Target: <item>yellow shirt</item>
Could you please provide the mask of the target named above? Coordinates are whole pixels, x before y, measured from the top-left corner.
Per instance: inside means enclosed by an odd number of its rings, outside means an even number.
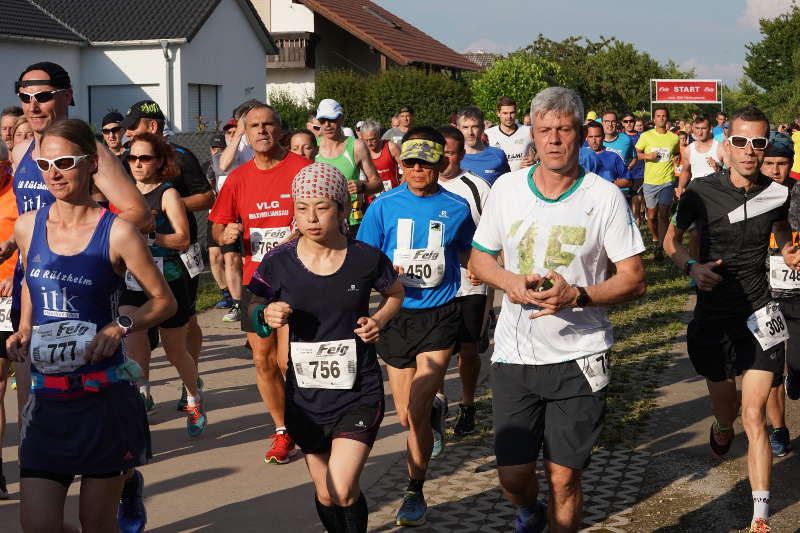
[[[793,142],[794,146],[794,154],[800,154],[800,130],[797,130],[792,133],[791,138]],[[795,157],[791,170],[792,173],[800,173],[800,157]]]
[[[645,161],[644,174],[644,183],[650,185],[663,185],[672,182],[675,178],[675,170],[673,156],[679,154],[679,136],[669,131],[663,134],[659,134],[654,128],[641,134],[636,144],[636,149],[646,153],[658,152],[659,156],[656,161]]]

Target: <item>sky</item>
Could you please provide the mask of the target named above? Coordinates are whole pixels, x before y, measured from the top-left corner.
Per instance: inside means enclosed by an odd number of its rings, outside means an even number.
[[[593,39],[612,36],[630,43],[663,63],[671,59],[684,69],[693,68],[697,78],[721,79],[727,84],[735,86],[742,74],[747,44],[761,39],[758,22],[759,18],[770,18],[788,11],[793,0],[672,0],[654,3],[628,0],[607,0],[603,3],[584,0],[372,0],[460,53],[476,49],[497,53],[506,53],[528,45],[540,34],[557,41],[572,36],[583,36]],[[660,6],[669,6],[658,13]]]

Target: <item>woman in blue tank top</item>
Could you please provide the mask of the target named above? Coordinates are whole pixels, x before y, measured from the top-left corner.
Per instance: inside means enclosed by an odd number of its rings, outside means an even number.
[[[25,272],[19,330],[8,339],[7,347],[10,359],[21,362],[31,357],[32,393],[22,411],[20,438],[21,517],[23,530],[50,531],[75,530],[62,524],[66,492],[75,475],[81,475],[81,517],[86,528],[116,531],[116,511],[124,482],[133,467],[145,463],[150,456],[149,435],[144,407],[132,382],[141,371],[135,363],[127,361],[119,344],[128,332],[144,330],[174,313],[176,304],[162,275],[157,270],[137,229],[96,204],[90,197],[92,175],[97,169],[96,144],[89,125],[79,120],[66,120],[51,127],[44,134],[36,163],[55,202],[19,217],[14,234]],[[129,316],[116,316],[116,305],[125,270],[130,270],[148,291],[152,299]]]
[[[186,251],[190,243],[190,233],[187,212],[179,193],[168,180],[179,172],[174,159],[174,152],[162,138],[150,133],[138,135],[132,140],[127,157],[137,188],[144,198],[155,218],[156,229],[149,240],[149,249],[157,265],[162,272],[178,304],[177,312],[158,326],[167,358],[177,370],[184,386],[186,405],[181,407],[187,412],[187,431],[191,437],[199,436],[206,428],[206,416],[202,406],[197,367],[187,348],[187,324],[192,314],[191,303],[190,278],[179,252]],[[144,373],[139,389],[149,412],[155,406],[149,389],[149,371],[151,351],[147,331],[133,333],[126,341],[129,355],[139,363]],[[147,302],[147,296],[133,276],[126,275],[126,288],[120,301],[120,313],[128,314]]]

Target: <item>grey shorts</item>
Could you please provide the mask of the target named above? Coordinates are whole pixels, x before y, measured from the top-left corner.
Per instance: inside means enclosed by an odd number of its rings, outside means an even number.
[[[647,209],[652,209],[656,208],[658,204],[669,206],[673,203],[674,195],[674,182],[661,185],[650,185],[646,183],[643,184],[643,193]]]
[[[498,466],[511,466],[535,463],[542,448],[544,460],[577,470],[585,469],[588,465],[592,449],[599,437],[603,424],[606,402],[606,387],[594,393],[576,360],[548,365],[524,365],[500,363],[492,363],[493,388],[493,412],[496,460]]]

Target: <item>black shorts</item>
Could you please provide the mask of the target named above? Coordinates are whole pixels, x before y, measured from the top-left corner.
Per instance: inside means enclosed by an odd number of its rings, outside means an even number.
[[[333,439],[344,438],[359,441],[372,448],[383,419],[385,407],[383,400],[378,405],[358,406],[353,406],[343,411],[335,422],[328,424],[318,424],[311,420],[305,412],[288,400],[286,406],[285,419],[286,429],[301,450],[305,453],[321,454],[330,450]]]
[[[502,363],[492,363],[493,388],[493,413],[496,461],[498,466],[511,466],[535,463],[542,448],[544,460],[577,470],[583,470],[588,466],[592,449],[599,437],[603,424],[606,402],[606,387],[594,393],[576,360],[548,365],[522,365]]]
[[[211,247],[221,248],[221,252],[224,254],[232,252],[242,255],[242,241],[241,236],[233,243],[220,246],[213,238],[212,229],[213,222],[208,219],[207,224],[206,242],[207,248],[213,248]]]
[[[4,331],[0,333],[0,358],[8,358],[8,355],[6,347],[6,342],[13,333],[12,331]]]
[[[461,320],[460,306],[456,299],[442,306],[426,309],[410,309],[402,308],[390,321],[382,331],[376,347],[378,353],[385,363],[395,368],[416,368],[416,356],[421,353],[444,350],[452,347],[457,343]]]
[[[190,294],[188,275],[186,275],[167,283],[168,284],[177,303],[177,311],[173,316],[161,323],[158,327],[165,328],[175,328],[183,326],[187,323],[194,312],[189,307],[192,301]],[[146,303],[148,298],[145,292],[125,289],[120,299],[120,305],[127,305],[140,307]],[[198,275],[195,279],[199,279]]]
[[[25,478],[33,478],[50,480],[58,483],[68,489],[76,476],[72,474],[62,474],[50,472],[23,468],[20,471],[20,479]],[[97,474],[77,474],[84,478],[107,479],[118,477],[126,473],[128,471],[116,471],[112,472]]]
[[[784,344],[781,343],[765,351],[747,327],[745,319],[713,319],[693,318],[689,324],[687,330],[687,346],[689,356],[696,371],[704,377],[713,382],[717,382],[734,378],[746,370],[761,370],[782,374],[785,360]]]
[[[251,316],[249,312],[249,307],[255,295],[246,286],[242,286],[240,303],[241,317],[241,330],[247,333],[255,333],[256,331],[252,323]]]
[[[487,297],[486,295],[475,294],[455,298],[460,306],[461,318],[461,322],[458,339],[458,343],[474,343],[480,340],[483,327]]]

